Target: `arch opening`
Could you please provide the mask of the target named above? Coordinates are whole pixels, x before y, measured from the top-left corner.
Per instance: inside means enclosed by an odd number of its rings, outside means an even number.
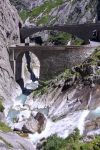
[[[38,81],[40,74],[40,62],[37,56],[33,53],[29,51],[25,51],[27,52],[21,53],[19,54],[16,60],[16,66],[15,77],[16,81],[20,86],[22,90],[23,93],[26,94],[30,94],[35,87],[35,83],[39,84],[38,83]]]

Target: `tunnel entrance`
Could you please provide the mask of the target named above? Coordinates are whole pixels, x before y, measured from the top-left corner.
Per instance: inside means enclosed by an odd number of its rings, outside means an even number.
[[[27,94],[32,92],[33,83],[32,85],[32,83],[38,82],[38,81],[40,74],[40,62],[36,55],[31,52],[27,51],[24,53],[20,53],[16,60],[16,70],[15,77],[16,81],[20,86],[22,90],[22,91],[25,95],[26,92]]]

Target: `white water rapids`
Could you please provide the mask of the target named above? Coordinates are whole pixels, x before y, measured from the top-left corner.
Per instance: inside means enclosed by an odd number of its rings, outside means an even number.
[[[76,127],[79,128],[81,134],[83,134],[84,128],[84,121],[86,117],[89,113],[89,110],[85,110],[72,113],[69,113],[69,115],[65,115],[65,117],[61,118],[56,121],[52,121],[51,117],[46,114],[48,114],[51,112],[46,112],[46,109],[45,104],[40,104],[38,109],[37,107],[37,112],[40,111],[40,107],[42,111],[43,112],[47,119],[46,127],[45,128],[43,132],[42,130],[42,133],[38,134],[40,133],[29,134],[29,139],[35,144],[39,142],[40,140],[40,139],[49,137],[51,135],[56,134],[61,137],[64,138],[68,136],[69,134],[73,132],[73,131]],[[14,105],[13,106],[9,111],[8,116],[8,121],[9,125],[13,128],[15,127],[21,129],[21,126],[22,128],[24,122],[23,119],[24,118],[26,119],[30,117],[31,112],[28,107],[22,105],[26,102],[27,96],[23,94],[20,94],[16,99],[16,101],[14,101]],[[51,114],[53,113],[57,115],[58,114],[63,114],[65,113],[65,109],[63,109],[64,105],[66,105],[66,101],[64,99],[64,101],[60,103],[59,108],[55,108],[55,112],[54,110],[54,106],[52,106],[51,110],[53,110]],[[33,89],[33,84],[34,86],[34,90],[37,86],[36,83],[31,83],[30,85]],[[19,118],[18,123],[14,123],[14,119],[17,118]],[[36,109],[35,102],[33,102],[33,106],[32,108],[34,111],[34,107]],[[44,110],[43,108],[44,106]],[[29,84],[28,85],[29,87]]]
[[[61,137],[64,138],[66,138],[69,134],[73,132],[73,131],[76,127],[80,129],[81,134],[83,133],[84,125],[84,120],[87,115],[90,112],[87,110],[83,110],[85,111],[76,112],[73,114],[69,114],[71,115],[67,116],[63,119],[59,120],[55,122],[51,121],[51,119],[47,119],[47,124],[45,129],[41,134],[37,133],[33,134],[34,135],[30,134],[29,135],[29,136],[32,141],[33,143],[34,141],[34,144],[38,142],[39,142],[40,139],[49,137],[51,135],[56,134]]]

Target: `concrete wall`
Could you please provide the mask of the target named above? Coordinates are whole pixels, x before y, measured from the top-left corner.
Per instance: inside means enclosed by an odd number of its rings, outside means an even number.
[[[34,53],[38,58],[40,62],[40,80],[45,80],[49,79],[62,72],[67,68],[69,68],[81,63],[94,51],[95,47],[79,46],[56,47],[44,46],[34,46],[36,47],[28,46],[30,47],[26,46],[18,46],[13,49],[15,53],[15,58],[14,56],[15,61],[15,65],[17,63],[15,70],[15,75],[17,80],[19,79],[21,74],[20,69],[21,71],[21,65],[19,61],[18,63],[19,56],[21,56],[20,54],[26,51],[30,51]],[[20,59],[21,61],[21,58]]]

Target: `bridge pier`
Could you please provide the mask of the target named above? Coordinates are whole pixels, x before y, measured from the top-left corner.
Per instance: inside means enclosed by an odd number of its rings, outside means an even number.
[[[10,51],[10,55],[9,53],[10,57],[9,55],[10,60],[10,64],[14,75],[14,79],[15,79],[15,75],[16,69],[15,70],[16,66],[15,58],[14,54],[15,56],[14,52],[15,54],[14,48],[8,51]]]
[[[16,81],[21,79],[22,77],[22,61],[23,53],[19,55],[20,56],[16,58],[15,54],[16,56],[15,51],[14,47],[15,48],[14,46],[11,50],[10,48],[10,57],[9,55],[10,59],[10,62],[11,66],[14,76],[14,78]]]
[[[16,61],[15,59],[15,65],[16,63],[15,68],[15,80],[18,81],[22,78],[22,61],[23,53],[22,53],[18,56],[20,57],[17,57]]]

